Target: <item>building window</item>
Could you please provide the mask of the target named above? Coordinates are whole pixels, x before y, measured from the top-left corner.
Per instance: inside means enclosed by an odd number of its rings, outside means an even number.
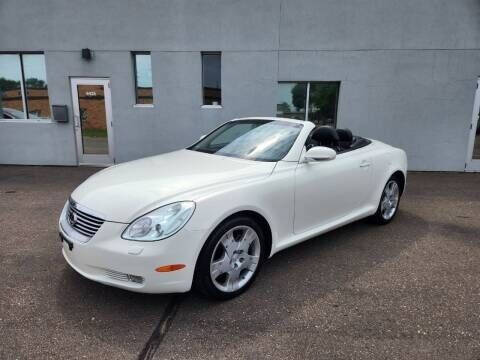
[[[221,52],[202,52],[202,75],[203,97],[203,105],[221,106]]]
[[[278,88],[277,116],[302,120],[307,120],[319,125],[325,125],[336,126],[337,116],[337,110],[340,82],[280,82]]]
[[[51,117],[45,66],[45,58],[43,54],[29,53],[15,53],[13,54],[0,54],[0,119],[43,119]]]
[[[135,80],[135,88],[136,104],[153,104],[153,94],[152,77],[151,56],[149,52],[134,52],[133,55],[134,66]]]

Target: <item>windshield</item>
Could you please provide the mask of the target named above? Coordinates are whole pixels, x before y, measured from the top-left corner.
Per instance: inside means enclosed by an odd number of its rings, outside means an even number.
[[[270,120],[241,120],[226,123],[195,144],[187,149],[191,150],[232,157],[261,161],[279,161],[286,155],[292,146],[301,130],[304,125],[282,121]]]

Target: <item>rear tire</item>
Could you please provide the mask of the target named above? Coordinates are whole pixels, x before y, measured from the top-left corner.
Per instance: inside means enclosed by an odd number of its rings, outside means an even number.
[[[386,224],[392,221],[396,214],[398,210],[399,205],[402,192],[401,185],[399,181],[396,177],[391,177],[387,182],[382,192],[382,194],[376,213],[370,218],[373,222],[377,224],[382,225]]]
[[[209,237],[201,250],[196,267],[194,281],[194,288],[208,298],[219,300],[227,300],[235,297],[246,291],[255,279],[263,262],[265,247],[265,238],[263,229],[258,223],[249,217],[239,216],[227,220],[218,226]]]

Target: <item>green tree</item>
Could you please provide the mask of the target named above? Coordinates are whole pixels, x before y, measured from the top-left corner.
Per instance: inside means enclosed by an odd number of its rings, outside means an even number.
[[[44,80],[39,79],[35,78],[28,78],[25,83],[27,88],[39,88],[41,89],[46,88],[46,84]]]
[[[279,104],[277,104],[277,112],[282,113],[289,113],[291,110],[289,104],[287,102],[283,102]]]
[[[337,100],[337,92],[338,86],[335,84],[311,84],[310,91],[310,107],[313,112],[319,112],[323,118],[329,118],[333,119],[335,115]]]
[[[295,107],[297,111],[301,111],[299,110],[305,108],[306,98],[306,83],[298,83],[293,87],[291,91],[292,95],[292,103]]]
[[[3,77],[1,77],[0,80],[0,91],[5,91],[15,89],[19,89],[20,87],[20,83],[21,82],[8,79],[6,79]]]

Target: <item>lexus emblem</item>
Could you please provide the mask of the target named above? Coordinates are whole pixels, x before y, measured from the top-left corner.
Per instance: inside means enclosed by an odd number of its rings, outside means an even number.
[[[74,225],[77,221],[77,215],[74,213],[72,211],[69,215],[69,221],[71,225]]]

